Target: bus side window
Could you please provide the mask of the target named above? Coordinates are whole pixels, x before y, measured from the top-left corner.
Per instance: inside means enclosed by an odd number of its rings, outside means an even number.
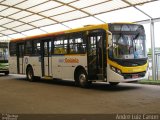
[[[26,55],[32,55],[34,53],[32,52],[33,46],[32,48],[33,44],[32,46],[32,41],[27,41],[26,44],[26,52],[25,50]]]
[[[55,41],[54,42],[54,54],[67,54],[67,51],[68,41],[69,40],[65,39],[64,35],[63,37],[57,37]]]
[[[41,55],[41,51],[40,42],[38,41],[34,41],[34,48],[33,46],[34,50],[34,55]]]
[[[54,54],[60,54],[60,49],[59,48],[55,48],[54,50]]]
[[[12,43],[12,41],[9,46],[10,54],[10,56],[16,56],[16,43]]]
[[[86,51],[86,43],[84,38],[83,40],[83,34],[81,33],[76,33],[72,35],[71,35],[69,39],[69,53],[74,54],[84,54]]]

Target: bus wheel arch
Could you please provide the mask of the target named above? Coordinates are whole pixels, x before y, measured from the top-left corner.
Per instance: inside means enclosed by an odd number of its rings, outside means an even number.
[[[34,72],[32,67],[29,63],[29,65],[27,65],[26,72],[27,80],[29,80],[31,82],[35,81],[34,80]]]
[[[75,81],[76,85],[77,85],[84,88],[87,87],[88,87],[88,86],[90,82],[88,80],[88,76],[86,71],[84,67],[83,66],[79,66],[75,69],[74,76]]]

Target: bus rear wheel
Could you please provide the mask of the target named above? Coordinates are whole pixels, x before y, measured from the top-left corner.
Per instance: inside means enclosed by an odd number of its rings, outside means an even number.
[[[115,86],[119,84],[119,82],[110,82],[109,81],[110,85]]]
[[[31,82],[35,81],[34,80],[34,73],[32,67],[28,67],[26,72],[27,80]]]
[[[78,85],[83,88],[84,88],[88,87],[90,82],[88,81],[87,74],[85,70],[79,70],[76,75],[76,80],[75,80],[77,85]]]
[[[9,71],[5,72],[5,73],[6,77],[9,73]]]

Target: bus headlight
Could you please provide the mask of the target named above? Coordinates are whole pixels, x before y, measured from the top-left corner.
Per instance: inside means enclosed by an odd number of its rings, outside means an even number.
[[[117,73],[121,75],[121,70],[116,68],[112,66],[110,66],[111,70],[112,70]]]
[[[121,70],[117,69],[117,73],[120,74],[121,74]]]
[[[116,72],[116,68],[112,66],[110,68],[115,72]]]

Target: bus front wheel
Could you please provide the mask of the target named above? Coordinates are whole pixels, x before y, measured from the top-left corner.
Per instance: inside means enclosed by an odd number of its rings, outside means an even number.
[[[31,82],[35,81],[34,80],[34,73],[32,67],[28,67],[26,73],[27,77],[27,81],[28,80]]]
[[[76,75],[76,84],[77,84],[81,87],[85,88],[89,86],[89,82],[87,76],[87,74],[85,70],[79,70]]]

